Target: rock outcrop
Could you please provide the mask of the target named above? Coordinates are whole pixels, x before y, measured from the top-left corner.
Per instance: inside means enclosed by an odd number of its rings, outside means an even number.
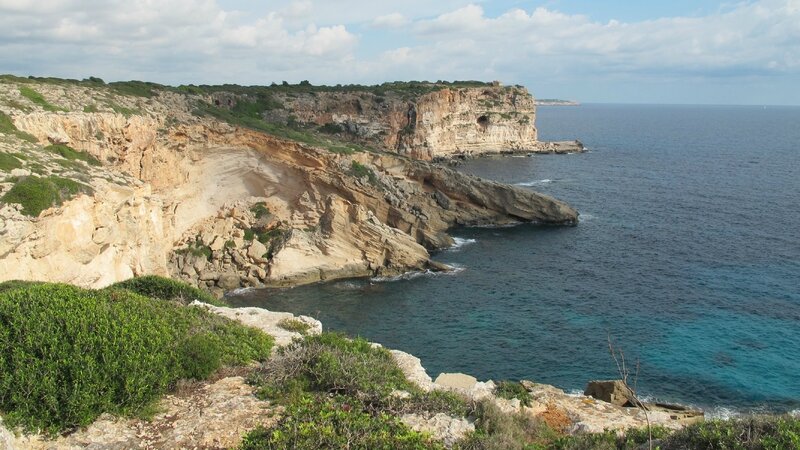
[[[534,97],[523,86],[503,86],[496,83],[469,87],[447,87],[431,84],[425,85],[430,92],[419,95],[407,95],[391,91],[283,93],[276,94],[276,99],[284,105],[284,109],[269,112],[268,116],[274,119],[287,121],[289,117],[302,123],[311,124],[352,139],[424,160],[447,157],[516,152],[534,152],[557,153],[583,151],[583,145],[577,141],[556,143],[540,142],[535,124],[536,113]],[[233,105],[238,99],[228,97],[223,104]]]

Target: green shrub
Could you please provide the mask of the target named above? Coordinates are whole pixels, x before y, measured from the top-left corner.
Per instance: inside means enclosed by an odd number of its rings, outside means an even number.
[[[255,216],[257,220],[270,215],[270,211],[266,206],[265,202],[257,202],[249,209]]]
[[[42,282],[22,280],[11,280],[0,283],[0,294],[6,291],[30,287],[42,284]]]
[[[287,391],[286,387],[303,386],[312,391],[353,396],[365,401],[380,402],[396,389],[409,390],[413,388],[386,349],[374,347],[363,338],[349,339],[342,334],[329,332],[307,337],[281,349],[264,367],[262,394],[271,397],[280,397]]]
[[[222,365],[245,364],[250,361],[267,359],[273,340],[259,331],[212,314],[200,308],[190,308],[145,297],[124,289],[85,290],[69,285],[17,283],[0,293],[0,409],[4,413],[4,420],[12,427],[19,425],[28,430],[42,429],[49,433],[60,432],[89,424],[102,413],[131,414],[147,407],[181,378],[203,378]]]
[[[406,398],[402,398],[397,396],[390,396],[380,405],[382,410],[389,411],[395,415],[410,414],[419,414],[428,416],[443,413],[457,417],[464,417],[468,415],[470,411],[465,398],[461,395],[453,392],[440,390],[435,390],[428,392],[422,392],[417,390],[413,390],[410,397]]]
[[[525,406],[530,406],[532,398],[527,389],[519,382],[505,380],[499,382],[494,393],[499,397],[511,400],[512,399],[516,399],[520,400],[521,404]]]
[[[443,449],[443,445],[431,439],[428,435],[411,430],[401,422],[398,418],[381,413],[372,414],[365,412],[363,406],[354,398],[340,396],[330,397],[322,395],[313,396],[305,395],[291,403],[280,421],[270,429],[258,429],[246,435],[240,448],[242,450],[291,449],[303,450],[334,449]]]
[[[82,161],[93,166],[100,166],[100,161],[90,154],[86,152],[76,150],[64,144],[54,144],[43,148],[47,151],[57,154],[66,159],[72,161]]]
[[[194,334],[183,341],[178,351],[182,362],[183,377],[192,379],[201,380],[206,378],[220,368],[222,363],[221,346],[208,334]]]
[[[209,260],[211,259],[213,252],[210,247],[204,244],[200,237],[197,237],[195,241],[190,243],[184,248],[174,251],[179,254],[190,254],[196,257],[204,257]]]
[[[367,177],[370,183],[374,185],[378,185],[378,180],[373,170],[354,160],[351,164],[350,175],[360,179],[366,177]]]
[[[0,153],[0,170],[4,171],[9,172],[14,169],[22,168],[22,162],[16,157],[6,153]]]
[[[309,324],[300,320],[296,319],[285,318],[279,321],[277,325],[285,330],[302,334],[306,334],[311,327]]]
[[[176,301],[184,304],[188,304],[196,300],[218,306],[224,306],[225,303],[217,299],[209,293],[183,282],[155,275],[147,275],[133,278],[113,284],[110,288],[119,289],[126,289],[141,295],[157,299],[169,301]]]
[[[88,105],[84,106],[83,111],[85,113],[95,113],[100,112],[95,104],[90,104],[92,105]]]
[[[35,137],[27,133],[18,130],[11,120],[12,119],[0,110],[0,133],[12,135],[29,142],[35,143],[37,140]]]
[[[27,86],[19,87],[20,94],[35,104],[41,106],[44,110],[53,112],[56,111],[66,111],[62,108],[60,108],[50,104],[40,93],[33,89]]]
[[[497,450],[529,448],[534,449],[550,449],[554,440],[558,438],[558,434],[547,426],[543,420],[524,413],[509,414],[502,411],[491,401],[485,400],[476,403],[474,411],[476,431],[457,442],[455,448],[462,450]]]
[[[22,212],[28,216],[37,217],[42,211],[53,206],[59,206],[79,193],[91,194],[93,190],[88,186],[72,180],[55,176],[42,177],[30,176],[21,179],[8,191],[4,194],[0,201],[7,203],[17,203],[22,205]]]

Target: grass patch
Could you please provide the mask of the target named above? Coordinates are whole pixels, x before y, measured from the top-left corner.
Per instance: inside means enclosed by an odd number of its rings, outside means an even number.
[[[95,104],[92,104],[84,106],[83,111],[85,113],[95,113],[99,112],[99,110]]]
[[[65,109],[57,107],[49,103],[40,93],[33,89],[27,86],[23,86],[19,88],[20,94],[35,104],[41,106],[44,110],[52,112],[61,111],[66,111]]]
[[[67,285],[44,283],[0,289],[0,397],[0,408],[9,427],[21,426],[30,431],[41,430],[53,434],[88,425],[104,412],[125,415],[135,414],[149,406],[179,380],[186,378],[203,378],[221,366],[246,364],[250,361],[267,359],[273,340],[259,331],[209,313],[200,308],[187,308],[174,303],[145,297],[124,289],[87,290]]]
[[[227,304],[217,299],[212,295],[188,284],[160,276],[148,275],[133,278],[113,284],[110,288],[119,289],[125,289],[147,297],[168,301],[175,301],[185,305],[197,300],[206,303],[218,306],[225,306]]]
[[[375,185],[379,185],[378,179],[376,175],[372,169],[354,160],[351,164],[351,167],[349,171],[349,174],[354,177],[360,179],[367,178],[370,184]]]
[[[115,103],[111,102],[109,106],[115,113],[120,114],[128,118],[134,115],[140,114],[140,111],[136,109],[133,109],[121,106]]]
[[[11,120],[12,119],[1,111],[0,110],[0,133],[12,135],[29,142],[36,143],[37,139],[33,136],[25,132],[18,130]]]
[[[21,160],[16,157],[6,153],[0,153],[0,170],[7,172],[10,172],[11,170],[21,168],[23,164]]]
[[[303,321],[296,319],[287,318],[280,320],[277,324],[279,327],[285,330],[298,333],[305,335],[310,329],[311,325]]]
[[[38,217],[41,212],[53,206],[59,206],[79,193],[91,194],[93,190],[87,185],[68,179],[56,176],[40,177],[30,176],[21,179],[7,192],[3,196],[0,201],[7,203],[13,203],[22,204],[22,213],[32,217]]]
[[[495,394],[499,397],[511,400],[512,399],[516,399],[520,400],[521,404],[525,406],[530,406],[532,398],[527,389],[519,382],[511,381],[505,380],[507,381],[500,381],[496,387]]]
[[[64,144],[53,144],[44,148],[44,150],[57,154],[66,159],[72,161],[81,161],[93,166],[97,166],[101,165],[100,161],[90,154],[86,152],[76,150]]]

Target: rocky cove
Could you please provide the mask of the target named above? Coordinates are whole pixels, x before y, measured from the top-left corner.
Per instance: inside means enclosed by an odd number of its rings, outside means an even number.
[[[419,92],[386,85],[379,90],[278,90],[267,92],[214,87],[177,89],[147,84],[117,85],[4,77],[0,82],[0,111],[5,122],[0,147],[4,156],[0,186],[0,280],[43,280],[97,288],[142,275],[166,275],[217,295],[242,287],[289,286],[350,277],[395,275],[414,270],[450,270],[430,259],[430,252],[454,244],[447,231],[454,226],[499,225],[526,222],[563,226],[577,225],[578,212],[559,200],[524,189],[459,173],[433,160],[511,152],[581,152],[580,142],[538,142],[533,97],[522,87],[495,84],[426,86]],[[240,375],[203,383],[190,393],[162,399],[166,412],[151,422],[107,417],[54,443],[40,436],[16,436],[4,430],[0,436],[10,448],[79,448],[98,442],[113,448],[231,447],[257,423],[269,423],[270,404],[258,401]],[[391,352],[406,377],[424,391],[455,390],[473,401],[488,398],[505,412],[543,418],[568,433],[638,428],[650,423],[681,428],[685,414],[626,408],[532,382],[521,383],[533,400],[528,404],[496,397],[496,385],[463,375],[444,374],[433,382],[415,357],[401,352]],[[302,320],[319,333],[320,322],[262,310],[203,306],[211,311],[266,331],[284,345],[300,335],[275,326],[282,319]],[[466,418],[437,415],[433,417],[402,417],[404,423],[450,444],[475,427]],[[53,197],[42,204],[31,180],[55,186]]]

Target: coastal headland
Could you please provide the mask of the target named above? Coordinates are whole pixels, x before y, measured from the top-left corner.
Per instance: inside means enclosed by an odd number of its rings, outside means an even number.
[[[579,212],[562,201],[526,189],[462,174],[436,162],[491,154],[580,152],[581,142],[540,142],[535,124],[536,102],[524,87],[475,82],[431,83],[387,83],[382,85],[321,87],[308,84],[262,86],[164,86],[143,82],[106,83],[94,77],[83,81],[1,76],[0,91],[0,281],[23,280],[0,284],[0,306],[8,321],[7,343],[24,342],[28,328],[15,328],[21,305],[56,309],[75,300],[102,315],[117,308],[142,308],[154,321],[173,341],[165,359],[180,357],[181,370],[139,408],[83,411],[79,422],[47,422],[47,430],[35,430],[38,418],[12,409],[25,396],[7,395],[1,414],[23,427],[13,431],[0,427],[0,444],[10,448],[84,448],[90,445],[147,448],[256,448],[264,442],[279,442],[295,421],[333,416],[353,421],[381,436],[428,448],[493,448],[486,442],[535,436],[542,448],[588,433],[605,442],[642,442],[642,427],[653,427],[666,443],[694,437],[670,432],[697,421],[701,413],[652,405],[638,409],[612,403],[620,393],[608,392],[608,402],[530,381],[479,381],[465,374],[442,374],[433,381],[415,356],[321,331],[323,325],[311,318],[253,308],[231,309],[215,300],[226,292],[245,287],[290,286],[349,277],[396,275],[410,271],[451,269],[430,259],[430,252],[453,245],[448,230],[456,226],[488,226],[530,222],[551,226],[576,226]],[[41,332],[68,346],[83,328],[69,326],[71,319],[85,324],[66,307],[63,326]],[[777,420],[757,430],[794,429],[798,422]],[[131,412],[158,405],[148,420],[130,416]],[[74,406],[72,400],[52,404],[51,412]],[[2,371],[25,359],[0,359]],[[197,372],[196,360],[204,361],[212,370]],[[192,331],[179,336],[170,322]],[[143,278],[150,275],[170,276],[173,280]],[[235,359],[220,357],[234,350]],[[196,381],[185,384],[186,372]]]

